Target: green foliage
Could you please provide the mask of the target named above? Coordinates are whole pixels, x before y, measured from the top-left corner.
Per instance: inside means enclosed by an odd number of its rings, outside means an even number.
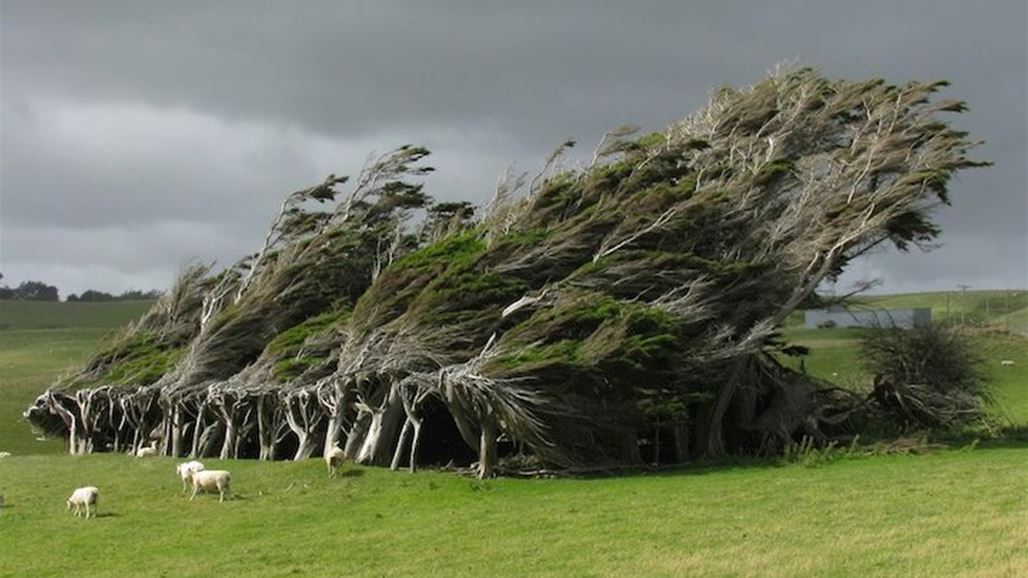
[[[165,373],[170,370],[182,355],[182,348],[167,345],[158,336],[145,332],[138,332],[126,336],[108,349],[100,353],[97,357],[105,361],[103,373],[94,377],[93,381],[99,385],[145,385],[155,382]]]
[[[494,273],[482,273],[457,269],[444,274],[431,284],[419,298],[415,309],[421,307],[432,310],[424,320],[429,322],[444,323],[455,321],[470,315],[479,315],[483,306],[511,301],[524,292],[526,284],[518,279]]]
[[[480,232],[476,230],[468,230],[447,237],[411,253],[391,264],[387,271],[395,272],[409,270],[422,270],[466,265],[470,263],[485,250],[486,246]]]
[[[288,357],[296,354],[308,339],[344,322],[349,317],[349,309],[344,307],[337,310],[327,311],[306,320],[280,333],[272,340],[268,344],[266,348],[267,352],[278,357]]]
[[[868,373],[891,383],[915,384],[927,386],[939,392],[963,391],[978,394],[986,394],[983,388],[982,359],[974,350],[967,338],[955,330],[935,325],[910,329],[891,327],[868,328],[861,343],[861,359]]]
[[[640,147],[647,148],[660,145],[666,142],[666,137],[664,133],[658,132],[652,132],[639,138],[634,142]]]
[[[312,367],[323,361],[325,357],[317,357],[305,355],[303,356],[280,359],[274,363],[272,371],[273,378],[278,382],[283,383],[296,378]]]
[[[755,179],[755,183],[761,186],[767,186],[779,181],[788,175],[794,168],[794,162],[787,160],[781,160],[764,164],[760,169]]]
[[[497,358],[492,365],[498,373],[516,376],[531,376],[547,388],[568,388],[615,404],[634,396],[640,408],[648,403],[666,408],[666,403],[677,403],[692,393],[674,378],[675,361],[681,350],[678,320],[663,311],[639,303],[627,303],[605,295],[583,294],[536,313],[506,334],[503,343],[510,352]],[[656,383],[674,390],[680,386],[684,388],[671,395],[653,388]]]
[[[286,382],[297,377],[308,369],[326,361],[330,348],[325,346],[325,342],[335,343],[333,332],[349,318],[350,312],[348,307],[340,306],[334,309],[312,317],[299,324],[280,333],[268,343],[265,349],[264,356],[273,360],[272,365],[272,377],[279,382]]]
[[[360,298],[354,307],[353,324],[360,328],[369,328],[374,325],[387,322],[407,310],[422,291],[450,269],[465,271],[470,270],[487,249],[479,230],[473,229],[455,233],[408,254],[394,262],[384,270],[375,283]]]

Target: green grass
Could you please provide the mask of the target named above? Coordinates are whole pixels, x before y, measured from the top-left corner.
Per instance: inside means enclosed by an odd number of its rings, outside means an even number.
[[[0,478],[9,506],[0,515],[2,576],[132,575],[205,576],[224,574],[247,576],[441,575],[466,576],[546,575],[551,576],[944,576],[1017,575],[1028,567],[1028,479],[1023,475],[1027,449],[996,448],[941,452],[926,456],[885,456],[840,460],[818,467],[761,465],[686,469],[666,474],[578,480],[493,480],[480,482],[441,472],[406,473],[349,466],[344,477],[328,480],[319,461],[263,463],[254,461],[210,462],[207,467],[229,467],[239,499],[220,504],[215,496],[202,496],[194,503],[183,498],[170,459],[139,460],[118,455],[78,457],[15,457],[0,461]],[[64,508],[64,500],[73,488],[89,483],[101,488],[100,518],[76,520]]]
[[[16,330],[63,329],[71,328],[112,329],[119,328],[138,318],[152,305],[153,301],[132,301],[97,303],[39,302],[0,300],[0,331]]]
[[[55,441],[38,442],[22,418],[21,413],[34,398],[64,373],[70,371],[97,350],[103,338],[141,315],[153,303],[148,301],[97,303],[65,303],[10,301],[0,300],[0,451],[9,451],[16,454],[35,453],[51,453],[63,451],[62,443]]]

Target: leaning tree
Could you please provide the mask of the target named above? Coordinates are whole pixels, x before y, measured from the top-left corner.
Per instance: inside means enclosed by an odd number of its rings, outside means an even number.
[[[73,452],[134,447],[155,439],[165,454],[304,458],[332,443],[357,462],[393,466],[464,460],[489,477],[503,460],[552,468],[608,467],[736,452],[774,451],[805,435],[818,439],[852,425],[855,398],[783,367],[778,354],[793,351],[775,332],[793,310],[816,301],[819,284],[840,274],[851,259],[888,242],[903,250],[938,236],[931,210],[947,202],[948,181],[958,170],[983,165],[967,156],[974,143],[942,118],[965,109],[964,103],[935,97],[943,82],[832,81],[809,69],[788,69],[745,89],[719,89],[704,108],[656,133],[640,136],[628,127],[609,132],[581,168],[567,168],[561,160],[573,141],[557,148],[537,175],[504,175],[479,219],[465,204],[434,204],[410,178],[425,175],[423,148],[404,147],[369,162],[349,192],[340,198],[341,177],[289,196],[258,253],[217,274],[192,268],[148,316],[70,381],[42,395],[25,415],[48,432],[66,432]],[[321,201],[334,208],[315,212],[306,206]],[[411,226],[411,211],[421,211],[420,226]]]

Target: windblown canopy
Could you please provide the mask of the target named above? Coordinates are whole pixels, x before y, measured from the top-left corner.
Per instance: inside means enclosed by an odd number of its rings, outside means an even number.
[[[554,467],[587,467],[779,447],[798,435],[817,435],[840,422],[840,396],[780,366],[773,355],[784,348],[774,331],[795,308],[815,301],[818,284],[840,273],[852,258],[888,241],[903,249],[936,237],[931,209],[947,202],[947,183],[957,170],[982,165],[966,156],[974,143],[944,122],[941,114],[964,111],[964,104],[933,97],[946,84],[831,81],[809,69],[782,70],[750,88],[717,90],[705,108],[657,133],[636,137],[630,128],[607,133],[584,168],[563,169],[560,160],[570,141],[557,149],[520,199],[515,194],[528,178],[506,175],[480,220],[463,204],[433,204],[408,177],[425,175],[424,150],[406,146],[369,162],[349,194],[329,211],[311,211],[311,202],[336,203],[338,177],[288,197],[260,252],[212,278],[204,268],[191,269],[139,324],[65,385],[75,396],[43,395],[26,415],[53,430],[52,416],[65,411],[74,451],[136,445],[154,436],[166,454],[307,457],[320,446],[344,442],[346,455],[368,464],[418,464],[420,447],[437,461],[477,455],[479,475],[491,475],[499,459],[528,460]],[[410,212],[428,209],[420,227],[411,226]]]

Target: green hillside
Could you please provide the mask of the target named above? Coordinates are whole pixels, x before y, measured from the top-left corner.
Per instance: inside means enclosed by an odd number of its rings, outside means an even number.
[[[1028,291],[987,290],[981,291],[930,292],[866,297],[860,300],[875,308],[906,308],[927,307],[932,309],[933,320],[940,322],[952,322],[973,325],[999,325],[1004,326],[1009,322],[1011,328],[1028,334]]]
[[[85,303],[45,302],[0,300],[0,331],[23,330],[46,330],[75,328],[112,329],[121,327],[140,316],[152,305],[153,301],[132,301]]]
[[[0,450],[18,453],[49,453],[63,451],[63,444],[54,440],[37,442],[20,414],[30,402],[60,375],[86,360],[104,338],[138,317],[150,307],[151,301],[95,303],[0,301]]]

